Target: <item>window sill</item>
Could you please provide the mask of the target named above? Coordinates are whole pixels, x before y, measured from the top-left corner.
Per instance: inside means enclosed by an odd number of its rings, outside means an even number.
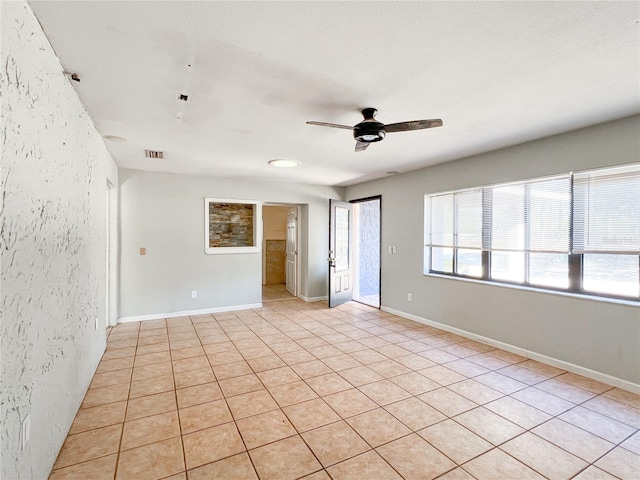
[[[496,287],[513,289],[566,297],[623,305],[629,306],[640,307],[640,301],[605,297],[595,295],[583,294],[579,294],[571,292],[566,292],[521,285],[515,285],[489,281],[457,276],[432,273],[423,273],[424,276],[478,284]]]

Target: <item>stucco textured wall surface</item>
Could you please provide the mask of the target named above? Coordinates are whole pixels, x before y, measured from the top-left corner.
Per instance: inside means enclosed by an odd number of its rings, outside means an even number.
[[[0,76],[2,91],[2,166],[1,288],[2,422],[1,479],[46,479],[105,347],[105,282],[106,178],[117,184],[117,170],[45,36],[27,4],[22,2],[1,2],[2,60]],[[31,420],[30,441],[23,450],[20,444],[21,423],[28,414]],[[95,329],[96,316],[100,319],[100,329]]]

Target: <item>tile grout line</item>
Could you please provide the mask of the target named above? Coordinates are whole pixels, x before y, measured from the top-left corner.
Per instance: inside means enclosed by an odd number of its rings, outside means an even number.
[[[125,405],[125,409],[123,417],[122,428],[119,441],[113,478],[115,480],[117,479],[118,470],[119,466],[121,453],[122,449],[122,444],[124,436],[125,426],[129,403],[131,391],[131,387],[133,383],[133,378],[135,366],[135,360],[137,355],[138,343],[140,336],[140,325],[138,325],[136,341],[136,345],[134,351],[133,360],[133,364],[131,370],[131,376],[129,382],[129,390],[127,396],[127,400]]]
[[[377,455],[379,456],[375,449],[378,448],[374,447],[368,442],[355,430],[353,428],[347,421],[348,418],[352,418],[361,414],[357,414],[346,418],[336,412],[338,414],[339,420],[320,426],[314,428],[306,431],[303,433],[308,433],[325,427],[329,425],[332,425],[336,423],[343,422],[347,425],[349,429],[355,433],[358,437],[362,439],[369,448],[366,452],[361,452],[351,457],[342,460],[331,466],[337,465],[352,459],[362,454],[372,451]],[[325,470],[326,472],[328,467],[324,467],[324,466],[317,457],[315,453],[313,451],[310,446],[304,438],[301,432],[295,426],[291,421],[291,420],[282,407],[280,407],[280,411],[286,416],[291,424],[298,435],[303,441],[307,446],[314,456],[318,462],[323,468],[324,472]],[[406,435],[402,436],[390,441],[380,445],[378,447],[386,444],[404,437],[407,436],[414,434],[413,430],[409,428],[410,432]],[[380,456],[381,459],[391,468],[399,474],[401,474],[387,462],[384,458]],[[376,410],[377,409],[379,408],[384,410],[384,406],[379,405],[374,399],[371,399],[373,402],[377,404]],[[366,396],[366,393],[361,391],[357,386],[353,385],[352,384],[352,388],[355,388]],[[307,382],[307,379],[302,378],[301,380],[308,386],[313,389]],[[318,398],[322,400],[324,398],[321,396],[316,392],[315,392],[318,396]],[[322,362],[322,358],[320,358],[316,357],[317,360],[324,364],[324,362]],[[300,345],[302,348],[310,353],[315,356],[314,354],[310,352],[304,347]],[[339,372],[335,371],[332,372],[335,373],[339,375]],[[329,408],[333,410],[329,404],[328,406]],[[274,443],[280,440],[276,440],[276,441],[270,443]],[[290,369],[291,369],[291,365],[288,365]],[[263,382],[263,386],[267,387]],[[386,357],[391,360],[393,360],[389,357]],[[345,354],[351,356],[347,353],[343,353]],[[254,369],[254,374],[258,373],[257,372],[256,373]],[[332,392],[335,393],[340,393],[338,392]],[[311,378],[315,378],[313,377],[308,377]],[[291,383],[295,383],[293,382],[288,382]],[[305,403],[303,402],[298,402],[301,403]],[[294,342],[296,341],[292,339]],[[314,348],[316,347],[312,347],[310,348]],[[369,397],[367,396],[367,398],[371,398]],[[328,471],[327,474],[329,474]],[[347,381],[349,384],[348,380]],[[373,383],[375,382],[370,382]],[[365,413],[367,412],[362,412]],[[291,437],[286,437],[289,438]]]
[[[559,416],[567,412],[580,405],[575,405],[568,410],[567,410],[555,415],[551,415],[550,418],[539,424],[527,429],[520,426],[521,425],[516,424],[507,418],[495,412],[492,412],[499,416],[523,429],[524,431],[498,444],[494,444],[490,441],[479,434],[476,434],[493,445],[493,448],[488,451],[498,449],[508,455],[516,461],[528,467],[535,471],[542,476],[546,478],[542,473],[538,471],[533,467],[524,463],[524,462],[515,457],[508,452],[500,448],[502,446],[511,441],[528,433],[534,435],[543,441],[549,443],[557,448],[562,450],[568,454],[586,463],[586,466],[576,473],[574,476],[578,475],[580,472],[590,467],[591,466],[595,466],[595,464],[599,459],[603,457],[619,445],[613,444],[612,448],[608,450],[594,461],[592,462],[586,460],[571,452],[570,452],[561,446],[536,434],[536,433],[531,430],[545,424],[555,419],[561,420]],[[460,414],[449,418],[465,429],[469,430],[466,426],[456,421],[455,417],[467,412],[461,412]],[[463,465],[469,463],[474,459],[469,459],[469,460],[459,465],[462,468]],[[536,407],[526,404],[527,405],[532,408],[535,408],[543,413],[548,413],[538,409]],[[473,458],[476,458],[481,455],[488,452],[487,451]],[[581,428],[572,424],[571,424],[569,424],[577,428]],[[597,436],[605,441],[607,440]],[[477,408],[478,407],[474,407],[473,410]],[[484,405],[478,405],[481,407]],[[437,447],[434,445],[436,449]]]
[[[241,440],[244,447],[244,452],[248,458],[251,465],[256,476],[259,478],[259,475],[255,465],[253,459],[249,453],[244,437],[242,435],[237,423],[237,420],[234,415],[227,400],[227,397],[221,389],[222,397],[228,410],[230,414],[237,432]],[[219,380],[218,380],[213,367],[210,362],[208,356],[206,356],[212,370],[214,377],[219,386]],[[218,321],[214,317],[214,321],[220,326]],[[199,335],[196,330],[199,340],[201,341]],[[233,455],[239,455],[238,453]],[[204,344],[203,349],[204,351]]]
[[[278,410],[286,417],[293,428],[296,432],[297,436],[301,439],[308,449],[312,454],[322,469],[317,471],[325,471],[329,475],[327,471],[327,467],[325,467],[315,453],[296,426],[293,423],[290,418],[284,410],[284,408],[274,399],[275,402],[278,406]],[[352,427],[348,424],[342,416],[336,413],[340,419],[333,422],[328,423],[330,424],[323,425],[310,430],[303,432],[306,433],[316,430],[335,423],[341,422],[341,421],[348,425],[349,428],[353,431],[361,438],[362,438],[358,433],[354,431]],[[260,377],[257,376],[257,373],[253,367],[252,368],[248,361],[249,360],[245,358],[246,363],[249,364],[252,369],[254,374],[259,380],[267,392],[271,395],[271,393]],[[277,353],[270,349],[279,359],[285,363],[285,364],[290,370],[295,372],[291,367],[291,366],[282,360]],[[254,448],[260,448],[267,445],[283,440],[284,439],[278,439],[268,443]],[[313,390],[313,388],[305,381],[307,380],[302,378],[298,375],[301,381],[306,385]],[[365,441],[367,440],[362,439],[370,448],[369,452],[374,449]],[[295,340],[290,338],[286,333],[281,331],[286,336],[296,343],[298,343]],[[298,380],[282,384],[285,385],[296,382]],[[314,391],[318,397],[316,398],[322,399],[322,396],[319,395]],[[353,456],[343,460],[344,461],[348,460],[358,455]],[[300,345],[301,348],[309,353],[307,349]],[[324,364],[321,359],[316,357],[316,359]],[[291,438],[296,435],[288,437],[284,438]],[[327,405],[330,409],[331,409],[331,405]],[[265,320],[272,325],[266,318]],[[304,403],[304,402],[298,402],[297,404]],[[309,474],[315,473],[314,471]],[[240,351],[240,354],[244,357]],[[365,451],[360,453],[366,453]],[[306,401],[311,401],[310,399]],[[308,474],[303,475],[307,476]],[[300,362],[303,363],[305,362]],[[245,447],[246,449],[246,444]],[[342,462],[337,462],[340,463]]]
[[[178,391],[177,384],[175,379],[175,375],[173,355],[171,347],[171,338],[169,334],[169,327],[166,317],[164,322],[167,322],[167,332],[169,344],[169,353],[171,361],[171,368],[173,384],[173,391],[176,404],[176,415],[178,419],[178,425],[180,436],[180,442],[182,449],[182,454],[185,477],[187,476],[187,460],[186,449],[184,443],[184,437],[182,425],[182,419],[180,413],[180,408],[177,391]],[[189,317],[191,324],[193,325],[192,317]]]
[[[251,366],[248,361],[240,351],[239,352],[243,359],[249,366],[252,369],[253,373],[260,382],[266,391],[278,407],[278,410],[287,418],[289,422],[296,432],[297,436],[302,440],[314,457],[320,466],[322,468],[318,471],[326,470],[322,464],[319,460],[316,455],[307,444],[305,440],[287,415],[283,408],[277,401],[273,396],[264,383],[262,379],[258,376],[256,371]],[[240,431],[237,425],[237,422],[234,415],[232,414],[233,419],[236,423],[236,427],[242,439],[245,449],[256,474],[260,479],[260,476],[255,465]],[[261,445],[252,449],[253,450],[275,443],[284,439],[278,439],[263,445]],[[285,362],[274,352],[269,348],[281,361],[283,361],[290,369],[290,366]],[[317,471],[307,474],[303,475],[303,477],[317,472]],[[244,418],[250,418],[253,416],[260,415],[260,413]],[[294,437],[295,435],[289,437],[285,437],[285,439]],[[237,349],[233,340],[230,342],[234,343],[234,347]],[[269,324],[268,320],[265,319]],[[226,395],[224,398],[226,399]]]

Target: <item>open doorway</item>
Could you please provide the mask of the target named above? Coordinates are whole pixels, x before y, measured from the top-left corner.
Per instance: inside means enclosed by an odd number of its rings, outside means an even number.
[[[354,279],[353,300],[380,309],[381,302],[380,298],[381,292],[381,266],[380,262],[381,246],[381,196],[353,201],[353,222],[354,266],[353,273]]]
[[[262,301],[281,300],[298,297],[298,207],[287,205],[263,205],[262,211],[263,229],[263,262]]]

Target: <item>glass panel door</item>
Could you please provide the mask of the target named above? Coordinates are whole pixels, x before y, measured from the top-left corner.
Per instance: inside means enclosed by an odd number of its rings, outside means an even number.
[[[352,299],[352,275],[351,271],[352,253],[352,206],[348,203],[334,200],[330,200],[329,251],[328,257],[329,267],[329,289],[328,296],[330,309]]]

